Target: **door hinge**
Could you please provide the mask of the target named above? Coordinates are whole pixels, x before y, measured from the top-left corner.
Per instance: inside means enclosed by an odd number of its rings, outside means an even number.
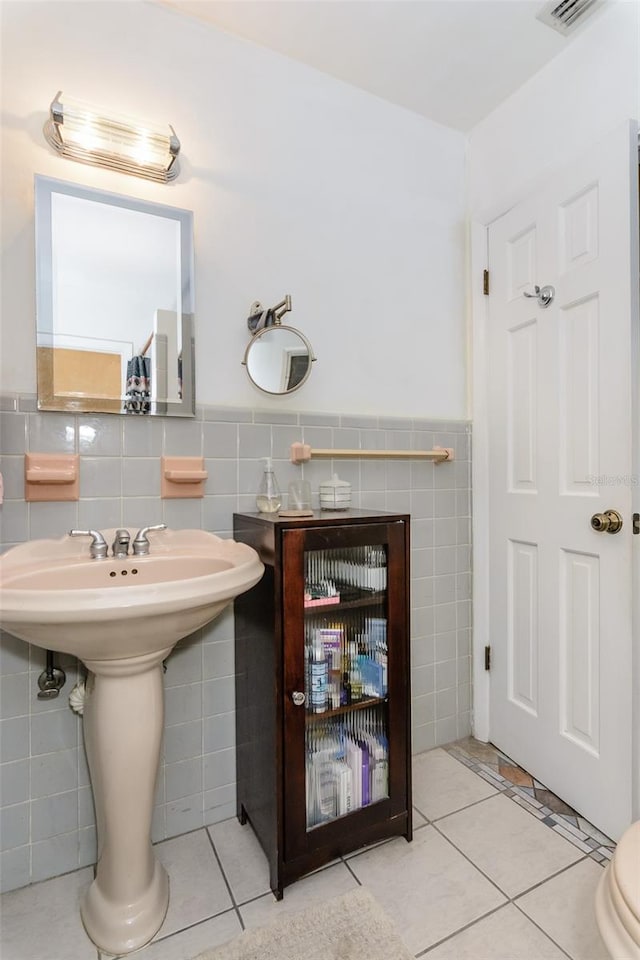
[[[632,530],[633,534],[640,534],[640,513],[634,513],[632,519]]]
[[[489,286],[489,270],[485,269],[483,273],[483,294],[488,296],[490,291]]]
[[[484,667],[487,672],[491,669],[491,646],[485,646],[484,651]]]

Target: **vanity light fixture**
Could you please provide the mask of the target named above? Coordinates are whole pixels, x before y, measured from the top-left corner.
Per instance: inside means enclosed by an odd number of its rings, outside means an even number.
[[[44,134],[49,144],[60,154],[71,159],[160,182],[169,182],[177,177],[179,170],[177,158],[180,150],[180,142],[170,124],[165,128],[119,115],[105,116],[98,110],[83,102],[66,98],[59,92],[51,103],[50,116],[44,126]]]

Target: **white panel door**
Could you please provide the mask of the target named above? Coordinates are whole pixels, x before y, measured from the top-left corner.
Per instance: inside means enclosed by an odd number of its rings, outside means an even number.
[[[633,283],[637,285],[637,265],[631,258],[631,228],[637,229],[637,142],[630,127],[624,127],[545,184],[544,188],[489,226],[490,299],[488,335],[490,480],[490,736],[494,743],[608,835],[617,838],[631,820],[632,648],[631,380]],[[590,517],[613,507],[624,519],[623,529],[615,535],[592,530]],[[547,284],[555,286],[555,299],[546,309],[523,295]]]

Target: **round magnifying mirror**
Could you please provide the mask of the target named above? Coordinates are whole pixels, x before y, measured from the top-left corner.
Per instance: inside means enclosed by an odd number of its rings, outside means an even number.
[[[311,345],[305,336],[294,328],[284,325],[273,325],[263,329],[255,335],[247,347],[243,361],[247,368],[248,375],[255,386],[266,393],[280,395],[291,393],[303,385],[309,376],[314,358]]]

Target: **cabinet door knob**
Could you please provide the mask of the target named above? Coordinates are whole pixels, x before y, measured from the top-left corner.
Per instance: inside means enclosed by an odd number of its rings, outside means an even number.
[[[292,700],[295,706],[300,706],[304,705],[306,701],[306,697],[304,693],[299,691],[294,691],[291,695]]]

